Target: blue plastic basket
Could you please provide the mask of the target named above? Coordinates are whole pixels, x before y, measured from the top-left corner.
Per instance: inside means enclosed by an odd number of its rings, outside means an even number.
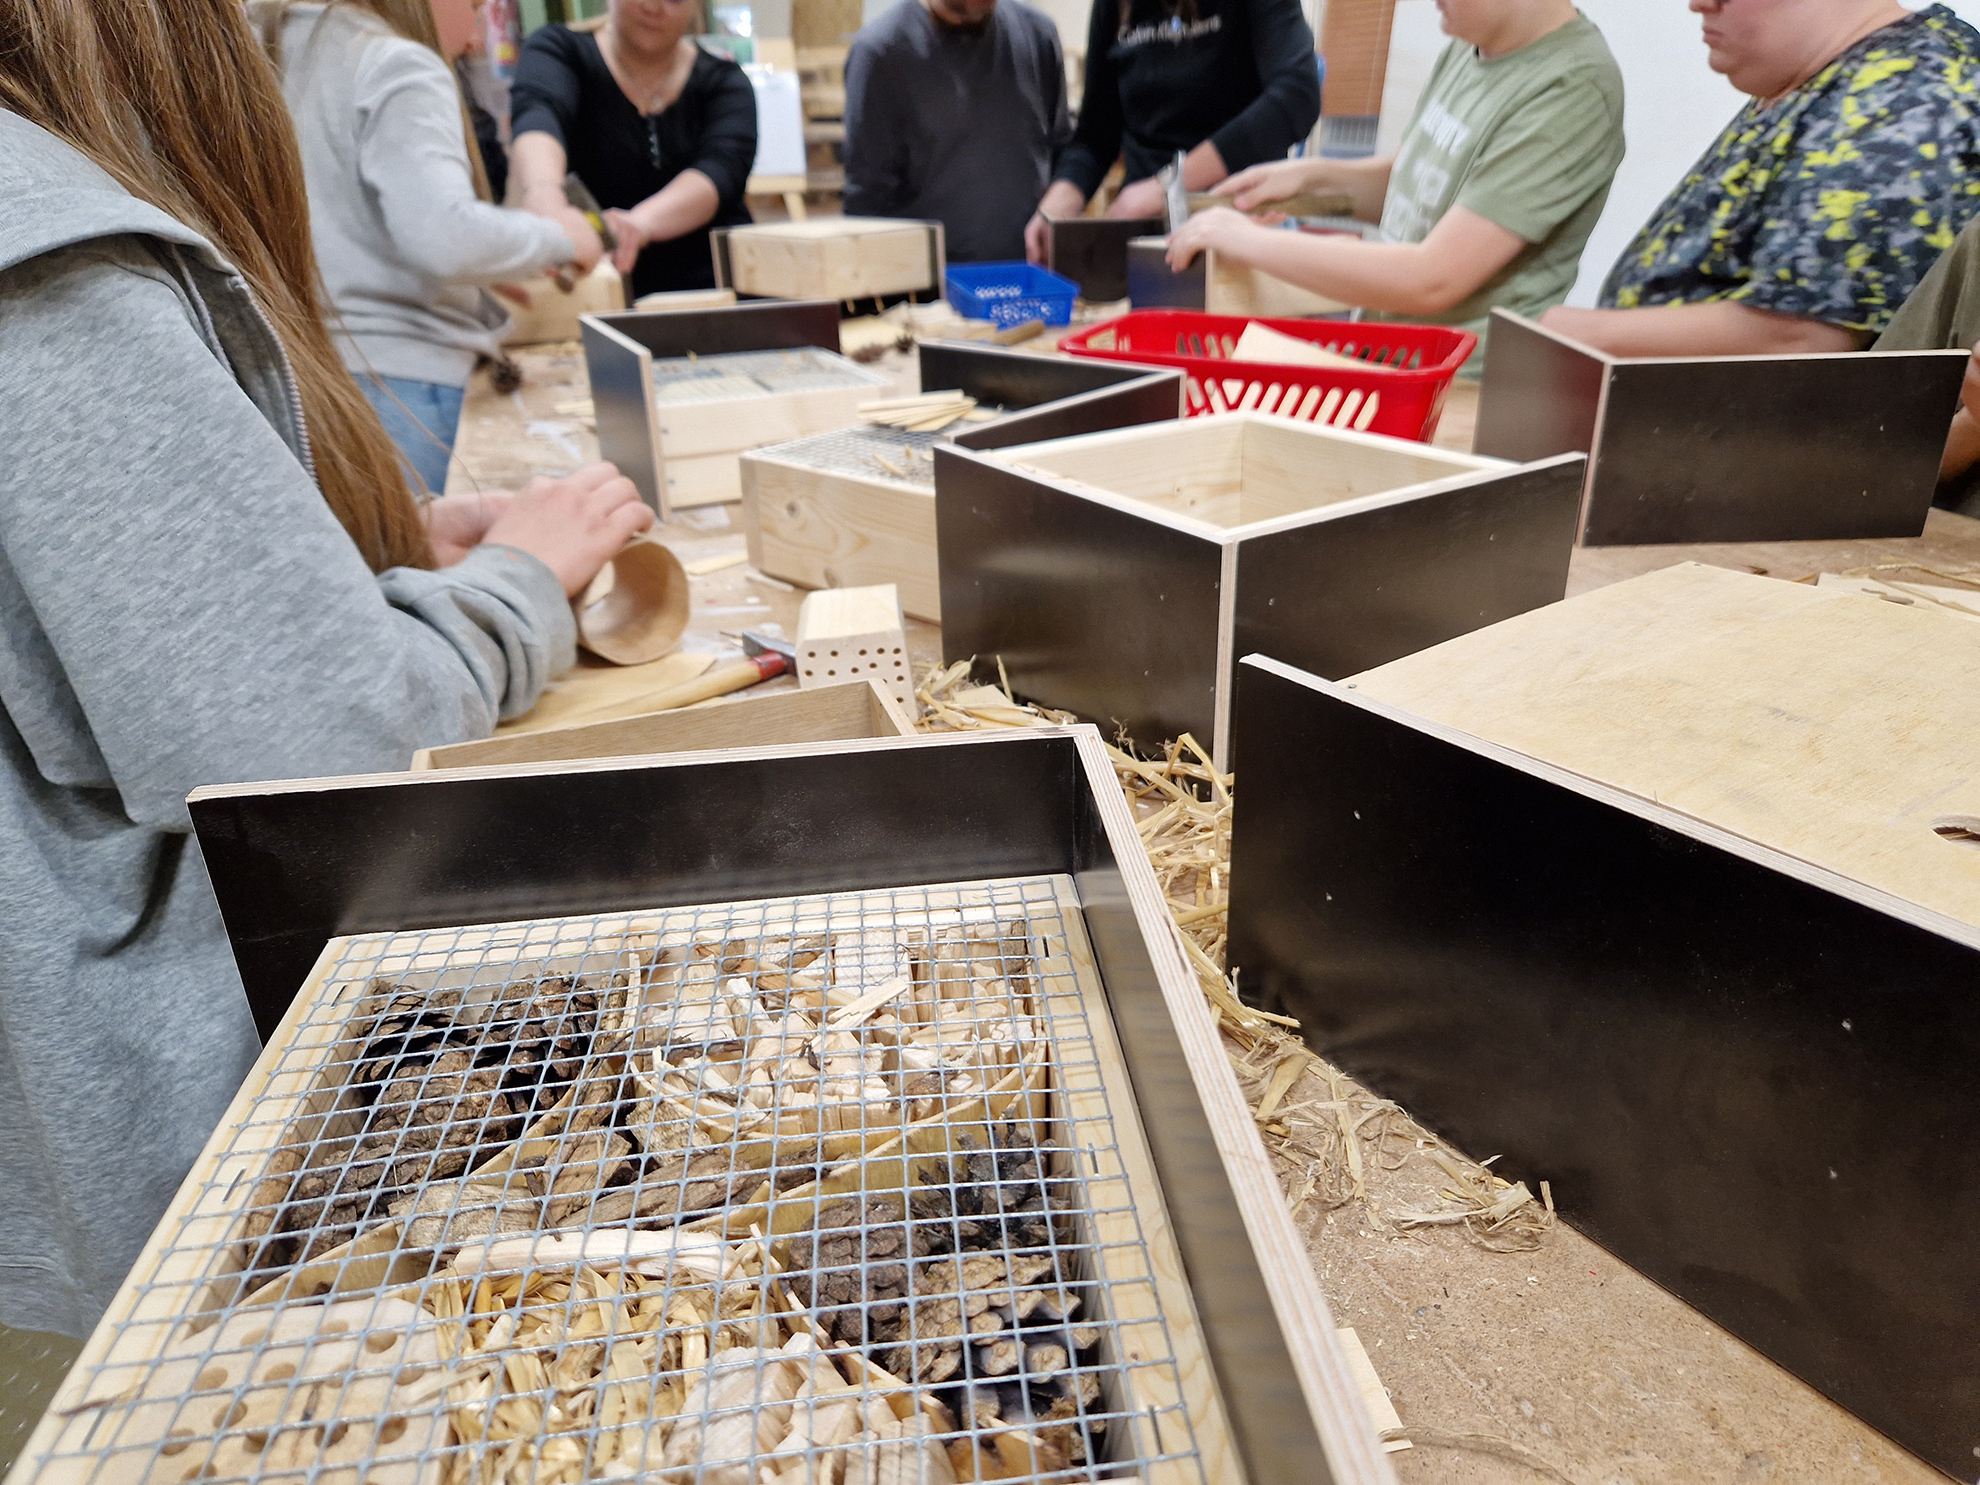
[[[946,295],[952,307],[966,318],[987,319],[1006,327],[1035,319],[1054,326],[1069,324],[1079,287],[1074,281],[1023,261],[963,264],[949,267],[945,275]]]

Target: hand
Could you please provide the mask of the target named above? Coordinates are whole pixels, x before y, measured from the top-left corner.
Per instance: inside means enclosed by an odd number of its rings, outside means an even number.
[[[1167,195],[1165,187],[1154,177],[1147,177],[1124,186],[1108,210],[1107,217],[1114,219],[1145,217],[1165,217],[1167,210]]]
[[[631,212],[614,208],[604,211],[604,222],[617,241],[612,254],[613,264],[622,277],[630,277],[640,253],[653,240]]]
[[[609,463],[599,462],[561,479],[535,478],[525,490],[515,495],[505,512],[488,527],[484,541],[518,548],[539,558],[551,568],[570,597],[581,594],[603,566],[633,537],[653,525],[653,512],[641,502],[636,488]]]
[[[1240,213],[1229,208],[1219,207],[1199,212],[1180,228],[1170,234],[1167,262],[1172,270],[1180,271],[1188,266],[1200,251],[1213,250],[1240,263],[1246,261],[1245,247],[1256,236],[1270,230],[1255,223]]]
[[[1084,210],[1087,198],[1070,182],[1056,179],[1049,187],[1025,230],[1026,255],[1030,263],[1044,265],[1049,257],[1050,221],[1077,218]]]
[[[529,308],[533,302],[533,296],[525,286],[511,283],[498,283],[491,286],[491,292],[521,308]]]
[[[589,274],[604,256],[605,251],[601,237],[584,214],[566,204],[559,210],[553,210],[547,215],[562,228],[573,247],[572,264],[580,274]]]
[[[1253,166],[1226,179],[1214,188],[1214,194],[1233,197],[1236,208],[1248,212],[1297,195],[1318,183],[1326,173],[1324,160],[1283,160]]]
[[[489,528],[507,512],[514,498],[514,493],[503,489],[436,497],[425,506],[425,515],[436,562],[439,567],[451,566],[466,557],[472,549],[486,539]]]
[[[1961,390],[1961,400],[1963,408],[1971,418],[1980,421],[1980,345],[1976,345],[1967,363]]]

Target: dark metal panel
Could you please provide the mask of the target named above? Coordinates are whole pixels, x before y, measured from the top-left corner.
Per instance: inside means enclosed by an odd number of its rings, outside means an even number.
[[[760,300],[719,308],[650,313],[634,311],[597,316],[600,320],[652,351],[656,357],[703,355],[815,346],[835,352],[840,350],[838,305],[830,301],[790,300]]]
[[[1188,268],[1179,273],[1172,271],[1166,263],[1167,241],[1163,239],[1137,239],[1129,243],[1127,257],[1128,296],[1134,309],[1162,308],[1203,310],[1206,302],[1206,273],[1207,255],[1200,253]]]
[[[1594,449],[1601,395],[1609,370],[1605,358],[1546,333],[1528,319],[1497,308],[1490,315],[1488,351],[1482,382],[1473,447],[1478,454],[1526,462],[1571,452],[1588,453]]]
[[[917,350],[921,390],[960,390],[988,406],[1019,410],[1124,384],[1157,372],[1159,368],[1058,356],[1043,356],[1023,351],[968,342],[932,340],[922,342]]]
[[[1234,828],[1229,958],[1247,995],[1300,1017],[1310,1044],[1464,1148],[1505,1155],[1497,1170],[1511,1180],[1547,1178],[1563,1214],[1597,1241],[1934,1465],[1967,1479],[1980,1438],[1980,1266],[1973,1261],[1980,1207],[1971,1136],[1980,1123],[1980,953],[1696,838],[1676,816],[1646,805],[1650,820],[1250,664],[1241,666],[1236,727],[1250,745]]]
[[[1155,746],[1188,730],[1204,740],[1213,735],[1221,549],[1217,542],[1082,498],[975,454],[937,446],[934,456],[945,661],[976,657],[990,679],[1000,656],[1018,695],[1049,706],[1073,710],[1110,734],[1117,723],[1143,745]]]
[[[1919,536],[1933,495],[1940,459],[1967,360],[1964,352],[1929,351],[1904,354],[1622,362],[1615,365],[1594,463],[1583,541],[1588,545],[1838,539]],[[1500,355],[1496,329],[1491,357]]]
[[[644,502],[658,514],[661,507],[649,393],[639,353],[599,332],[586,315],[580,319],[580,332],[585,353],[600,457],[616,465],[636,486]]]
[[[1047,747],[942,748],[903,742],[865,750],[516,776],[326,786],[323,790],[215,797],[192,805],[193,820],[259,1029],[271,1031],[329,937],[367,930],[443,926],[616,909],[1071,870],[1070,837],[1063,824],[1078,777],[1073,744],[1062,737]]]
[[[1180,418],[1183,381],[1181,372],[1161,371],[1112,387],[1028,409],[969,429],[953,438],[957,446],[979,450],[1008,447]]]
[[[1128,296],[1127,249],[1132,239],[1159,235],[1166,230],[1166,219],[1158,217],[1128,219],[1078,218],[1050,222],[1046,266],[1079,284],[1081,297],[1092,303],[1108,303]]]
[[[1239,544],[1235,601],[1234,654],[1259,653],[1329,678],[1347,676],[1564,597],[1579,511],[1585,459],[1568,455],[1462,488],[1247,540]]]

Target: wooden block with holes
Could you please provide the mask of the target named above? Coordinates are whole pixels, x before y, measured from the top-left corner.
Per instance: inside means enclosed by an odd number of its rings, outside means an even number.
[[[801,605],[795,642],[800,688],[827,687],[850,681],[872,681],[885,689],[902,709],[912,709],[913,688],[899,591],[893,584],[822,590],[807,594]]]
[[[830,217],[797,222],[767,223],[727,230],[717,248],[718,259],[726,259],[729,282],[739,293],[773,298],[847,300],[939,289],[943,267],[940,224],[889,218]]]
[[[945,660],[974,658],[992,680],[999,656],[1019,697],[1122,725],[1134,740],[1152,746],[1188,731],[1212,750],[1220,769],[1233,766],[1230,726],[1232,665],[1255,650],[1333,677],[1364,669],[1564,596],[1583,466],[1578,455],[1523,466],[1290,419],[1239,412],[983,452],[936,449],[936,499]]]
[[[1460,1147],[1505,1152],[1495,1171],[1513,1181],[1550,1177],[1562,1215],[1630,1264],[1951,1477],[1970,1477],[1980,1433],[1980,1271],[1972,1261],[1980,1198],[1970,1134],[1980,1118],[1980,849],[1965,837],[1980,823],[1980,627],[1951,611],[1685,563],[1592,591],[1331,683],[1257,656],[1244,662],[1237,727],[1248,762],[1234,822],[1229,964],[1253,992],[1302,1019],[1313,1045],[1384,1096],[1405,1096]]]

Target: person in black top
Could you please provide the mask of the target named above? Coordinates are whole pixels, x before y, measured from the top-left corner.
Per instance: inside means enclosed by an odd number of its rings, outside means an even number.
[[[1311,131],[1320,113],[1320,88],[1313,35],[1296,0],[1096,0],[1091,10],[1083,107],[1074,139],[1059,158],[1053,180],[1026,229],[1027,255],[1042,263],[1049,231],[1046,220],[1078,216],[1118,156],[1124,157],[1126,183],[1108,213],[1114,217],[1161,216],[1165,195],[1152,176],[1180,150],[1187,154],[1183,181],[1190,191],[1204,191],[1240,169],[1282,157]]]
[[[513,81],[511,166],[525,208],[563,222],[570,207],[561,184],[574,171],[605,210],[604,219],[618,241],[612,257],[633,295],[714,285],[708,229],[751,221],[743,195],[758,141],[754,92],[735,62],[703,51],[688,35],[700,11],[696,0],[611,0],[606,24],[595,35],[555,24],[535,31],[524,44]]]

